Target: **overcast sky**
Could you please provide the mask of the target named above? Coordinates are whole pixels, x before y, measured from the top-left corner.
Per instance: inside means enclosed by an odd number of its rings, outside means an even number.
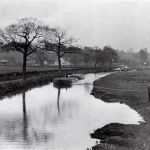
[[[146,48],[150,51],[150,0],[0,0],[0,26],[4,27],[12,23],[15,23],[17,19],[27,17],[35,17],[42,21],[50,26],[59,26],[67,30],[69,34],[79,39],[78,44],[85,46],[98,46],[102,48],[105,45],[110,45],[115,48],[127,50],[132,48],[136,51],[142,48]]]

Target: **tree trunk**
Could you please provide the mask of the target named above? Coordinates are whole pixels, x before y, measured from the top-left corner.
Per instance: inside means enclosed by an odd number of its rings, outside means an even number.
[[[23,53],[23,69],[22,67],[23,71],[22,69],[23,74],[23,78],[25,81],[26,77],[26,69],[27,57],[27,53],[25,53],[27,52]]]
[[[86,70],[87,68],[87,61],[86,63]]]
[[[112,61],[110,61],[110,69],[111,67]]]
[[[58,55],[58,64],[59,70],[59,74],[61,74],[61,58],[59,54]]]
[[[76,67],[77,66],[77,62],[74,62],[74,66]]]
[[[59,74],[61,74],[61,60],[60,51],[61,49],[60,38],[59,39],[58,51],[57,56],[58,54],[58,64],[59,70]]]
[[[96,67],[97,63],[95,63],[95,70],[97,66]]]

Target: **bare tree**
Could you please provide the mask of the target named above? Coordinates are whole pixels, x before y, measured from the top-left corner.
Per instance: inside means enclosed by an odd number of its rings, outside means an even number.
[[[67,35],[67,32],[59,28],[55,28],[51,30],[52,36],[49,37],[45,42],[45,47],[46,51],[52,51],[56,53],[57,54],[58,64],[59,69],[59,73],[61,73],[61,58],[67,53],[71,53],[72,51],[71,47],[69,50],[68,47],[70,46],[77,41],[72,37],[68,37]]]
[[[117,50],[115,50],[110,46],[104,46],[103,51],[103,57],[104,61],[109,62],[110,68],[111,66],[113,61],[117,61],[118,59],[118,55],[116,51]]]
[[[91,62],[90,56],[87,54],[88,55],[84,55],[82,56],[82,60],[85,64],[87,70],[88,63]]]
[[[74,53],[69,54],[65,55],[65,58],[68,59],[69,62],[75,66],[80,66],[82,63],[82,59],[83,55]]]
[[[141,49],[139,52],[139,55],[142,63],[146,64],[148,60],[148,53],[146,48],[143,48],[145,49]]]
[[[85,54],[88,54],[84,56],[88,57],[89,62],[91,60],[94,64],[95,70],[97,68],[97,64],[102,61],[102,56],[103,58],[102,54],[102,50],[100,48],[94,47],[96,48],[89,47],[85,47],[84,50]]]
[[[33,53],[40,49],[41,45],[41,40],[43,40],[45,36],[49,34],[48,30],[49,31],[47,26],[41,25],[41,22],[39,21],[35,18],[25,18],[20,20],[15,24],[9,25],[9,26],[5,28],[0,30],[0,41],[4,43],[5,44],[5,48],[9,46],[10,50],[17,51],[23,54],[23,78],[26,79],[26,67],[27,57]]]

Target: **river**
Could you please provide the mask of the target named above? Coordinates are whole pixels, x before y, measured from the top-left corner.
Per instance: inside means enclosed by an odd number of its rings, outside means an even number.
[[[0,149],[32,149],[41,150],[45,149],[52,150],[85,150],[90,147],[95,145],[95,140],[90,138],[90,133],[94,132],[98,128],[100,128],[110,123],[137,124],[142,121],[142,117],[134,110],[125,104],[115,103],[106,103],[100,100],[95,98],[90,94],[93,87],[93,81],[99,78],[106,76],[109,73],[101,73],[97,74],[89,74],[85,75],[85,79],[75,82],[71,88],[66,88],[58,89],[53,87],[53,83],[49,83],[49,84],[42,87],[34,88],[32,90],[10,97],[3,98],[0,102]]]

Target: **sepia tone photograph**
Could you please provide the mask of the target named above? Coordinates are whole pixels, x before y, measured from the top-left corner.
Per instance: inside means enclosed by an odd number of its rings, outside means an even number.
[[[150,0],[0,0],[0,150],[150,150]]]

